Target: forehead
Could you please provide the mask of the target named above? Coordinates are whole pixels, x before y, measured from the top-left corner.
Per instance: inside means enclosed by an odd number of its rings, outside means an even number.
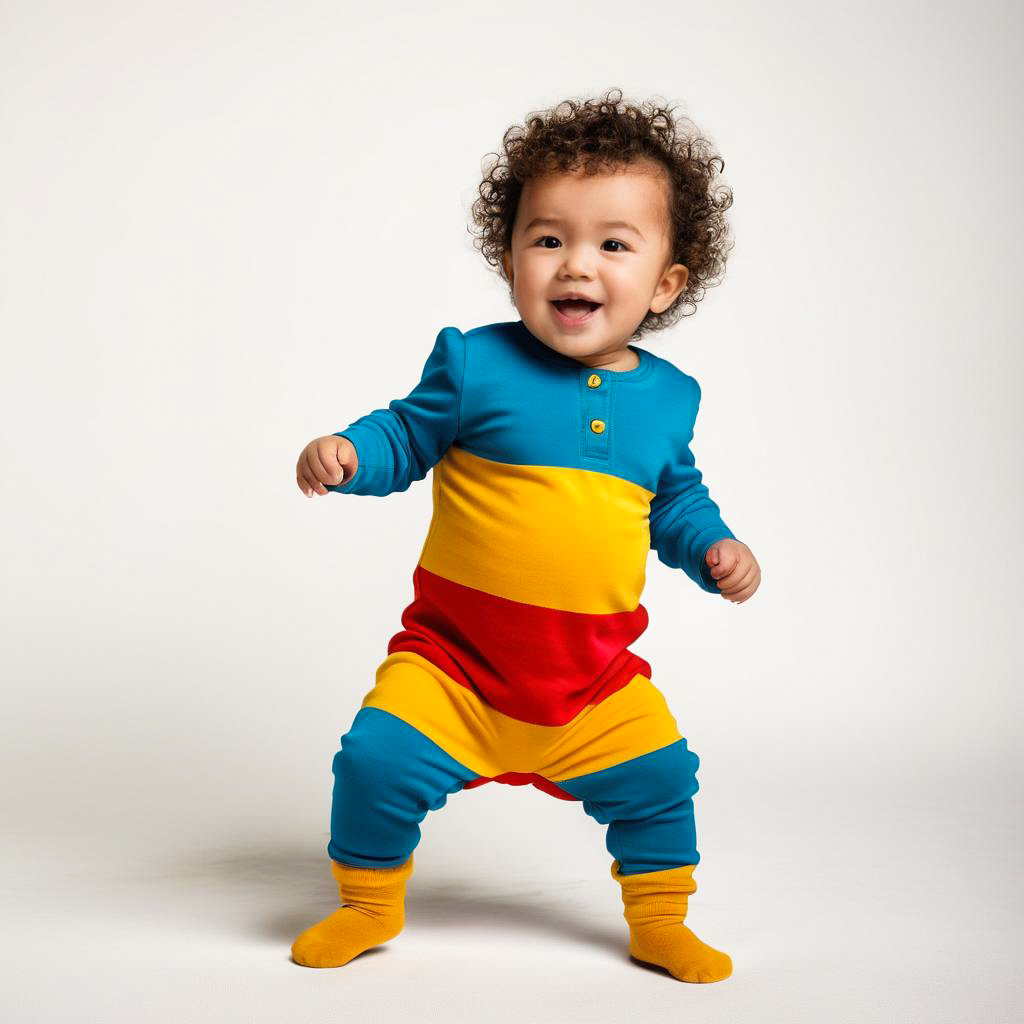
[[[520,200],[519,223],[525,225],[534,217],[547,217],[574,222],[595,220],[623,220],[635,223],[642,233],[662,231],[667,227],[667,173],[659,166],[628,167],[586,176],[582,171],[556,172],[528,180],[524,185]]]

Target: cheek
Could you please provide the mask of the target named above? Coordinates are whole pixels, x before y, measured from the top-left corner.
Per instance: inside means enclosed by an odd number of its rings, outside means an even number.
[[[636,297],[639,291],[639,281],[635,273],[625,267],[613,267],[605,277],[605,287],[608,293],[620,302],[628,302]]]
[[[642,267],[638,265],[623,269],[617,280],[617,287],[624,294],[628,293],[641,302],[648,296],[652,294],[656,286],[658,274],[650,267]]]
[[[523,295],[543,294],[546,287],[546,278],[543,266],[536,261],[525,259],[520,261],[515,280],[515,285]]]

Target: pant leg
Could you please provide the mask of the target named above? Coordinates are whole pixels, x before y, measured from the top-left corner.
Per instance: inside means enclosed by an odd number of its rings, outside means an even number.
[[[661,870],[699,862],[696,840],[692,797],[699,788],[696,776],[700,758],[688,748],[685,737],[664,747],[595,772],[558,782],[559,787],[582,801],[585,812],[600,823],[607,825],[606,844],[608,850],[620,865],[619,872],[624,875]]]
[[[456,792],[479,774],[462,765],[426,736],[390,712],[363,706],[358,712],[349,731],[341,737],[341,748],[333,759],[334,785],[328,855],[334,860],[351,865],[367,867],[394,867],[405,863],[420,839],[420,824],[428,811],[443,808],[449,794]]]

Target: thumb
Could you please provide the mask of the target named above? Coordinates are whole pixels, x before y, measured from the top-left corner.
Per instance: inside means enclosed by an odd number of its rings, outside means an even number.
[[[718,565],[720,560],[720,553],[718,545],[716,544],[709,549],[706,559],[708,565]]]
[[[344,483],[352,475],[351,466],[351,457],[345,448],[339,446],[334,452],[335,472],[341,475],[339,483]]]

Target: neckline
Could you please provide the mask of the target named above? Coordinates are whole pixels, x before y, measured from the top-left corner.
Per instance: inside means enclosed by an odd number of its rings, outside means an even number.
[[[654,357],[646,350],[632,344],[626,346],[637,355],[639,362],[636,366],[628,370],[618,370],[590,367],[583,363],[551,348],[529,331],[521,319],[515,322],[515,326],[524,337],[531,343],[531,347],[547,360],[578,372],[606,374],[612,375],[616,381],[631,382],[646,377],[653,367]]]

